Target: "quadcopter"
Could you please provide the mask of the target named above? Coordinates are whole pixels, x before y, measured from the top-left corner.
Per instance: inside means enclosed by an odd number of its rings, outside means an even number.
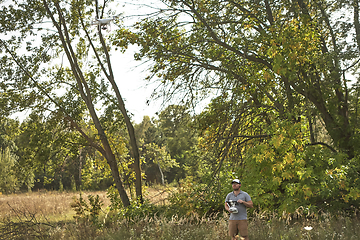
[[[227,201],[227,203],[229,207],[229,211],[232,213],[238,213],[238,209],[234,206],[237,204],[237,201],[231,200],[229,201]]]
[[[121,14],[113,16],[110,18],[101,19],[95,18],[95,21],[93,21],[92,20],[91,25],[96,25],[100,27],[102,28],[100,29],[107,30],[109,28],[110,30],[110,24],[113,20],[117,19],[120,15]]]

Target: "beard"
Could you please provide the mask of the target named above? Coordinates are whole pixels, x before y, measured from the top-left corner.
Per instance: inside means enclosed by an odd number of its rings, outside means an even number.
[[[237,191],[241,188],[239,187],[233,187],[234,192],[235,191]]]

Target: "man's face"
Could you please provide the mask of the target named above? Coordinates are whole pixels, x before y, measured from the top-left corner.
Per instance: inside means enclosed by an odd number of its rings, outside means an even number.
[[[234,191],[236,191],[240,189],[241,184],[236,183],[232,183],[232,187]]]

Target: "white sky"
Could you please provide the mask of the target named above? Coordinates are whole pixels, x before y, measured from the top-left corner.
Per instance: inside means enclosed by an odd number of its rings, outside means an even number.
[[[140,123],[146,115],[154,118],[156,112],[161,111],[161,101],[155,101],[150,99],[152,93],[155,85],[148,85],[148,82],[144,80],[146,76],[145,66],[140,66],[141,62],[133,60],[133,55],[135,51],[135,47],[133,47],[123,54],[119,52],[112,54],[112,60],[115,78],[121,94],[125,102],[125,106],[128,111],[133,114],[132,119],[135,123]],[[147,100],[150,100],[148,104],[147,105]]]
[[[115,77],[121,94],[125,101],[125,106],[128,111],[133,114],[132,120],[136,123],[140,123],[146,115],[154,118],[156,112],[160,112],[167,106],[162,106],[162,100],[151,100],[151,94],[158,83],[147,86],[148,82],[144,80],[146,76],[146,65],[140,66],[141,62],[133,60],[133,57],[136,47],[129,47],[129,50],[123,55],[120,53],[113,54],[112,60]],[[161,7],[165,8],[162,2],[158,0],[117,0],[116,14],[122,13],[124,18],[124,25],[130,27],[132,23],[137,21],[138,18],[156,11]],[[209,100],[202,102],[196,110],[198,112],[205,107]],[[118,27],[112,24],[111,29],[115,29]],[[178,103],[174,99],[173,104]],[[116,68],[116,66],[121,66],[121,68]],[[150,100],[148,104],[146,100]]]
[[[151,94],[155,88],[154,84],[150,85],[146,85],[150,83],[144,80],[146,76],[146,65],[142,65],[141,61],[135,61],[133,56],[136,50],[136,46],[130,47],[123,55],[119,52],[113,53],[112,57],[112,61],[115,78],[125,103],[126,109],[133,115],[132,120],[136,123],[140,123],[146,115],[154,118],[156,112],[161,111],[161,101],[150,100]],[[157,0],[146,0],[148,1],[134,0],[129,1],[123,0],[119,0],[116,9],[116,14],[122,13],[124,17],[124,25],[127,26],[138,20],[136,16],[149,13],[149,11],[153,11],[151,8],[143,6],[143,3],[153,7],[162,3]],[[112,24],[111,29],[115,29],[118,27]],[[134,16],[129,19],[125,16]]]
[[[156,85],[148,85],[148,82],[144,80],[146,76],[145,65],[141,65],[141,61],[135,61],[133,56],[137,47],[131,47],[123,54],[119,51],[112,53],[111,60],[116,82],[117,82],[120,92],[125,102],[125,106],[132,116],[132,120],[136,123],[140,123],[146,115],[151,117],[155,117],[155,113],[161,110],[161,101],[149,100],[155,86]],[[139,8],[140,1],[134,0],[130,2],[119,0],[116,9],[116,14],[122,13],[126,16],[131,16],[140,14],[140,12],[148,11],[150,9]],[[30,110],[26,110],[12,115],[12,117],[17,118],[21,121],[30,113]],[[115,31],[118,27],[116,25],[112,24],[110,29]],[[1,6],[8,4],[6,2],[1,4]],[[106,35],[106,30],[102,33]],[[130,22],[126,24],[128,25],[132,24]],[[134,21],[133,17],[130,21]]]

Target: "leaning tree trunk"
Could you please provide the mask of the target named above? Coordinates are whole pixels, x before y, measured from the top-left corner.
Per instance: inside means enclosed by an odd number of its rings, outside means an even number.
[[[121,95],[118,87],[115,81],[112,69],[109,52],[108,51],[104,40],[101,32],[101,28],[99,28],[99,34],[102,45],[106,56],[108,69],[108,74],[105,75],[111,84],[115,92],[118,103],[118,106],[124,118],[124,119],[130,139],[131,152],[134,159],[134,168],[136,176],[135,189],[136,187],[136,196],[138,200],[142,203],[143,202],[142,189],[142,178],[141,171],[140,156],[138,146],[136,140],[134,128],[132,124],[126,109],[123,99]]]
[[[113,153],[107,137],[98,118],[92,101],[91,92],[85,79],[82,71],[78,63],[78,60],[74,51],[72,47],[71,42],[65,19],[62,14],[62,10],[57,1],[54,1],[56,12],[58,15],[58,20],[55,19],[54,14],[50,9],[47,1],[43,0],[44,5],[48,14],[57,30],[60,39],[68,60],[71,66],[72,72],[77,83],[78,89],[82,98],[86,104],[95,126],[98,132],[102,146],[100,146],[93,142],[71,118],[70,115],[66,117],[79,132],[89,141],[90,145],[96,148],[106,159],[110,167],[115,184],[118,191],[123,204],[126,207],[130,205],[130,202],[121,180],[115,156]]]

